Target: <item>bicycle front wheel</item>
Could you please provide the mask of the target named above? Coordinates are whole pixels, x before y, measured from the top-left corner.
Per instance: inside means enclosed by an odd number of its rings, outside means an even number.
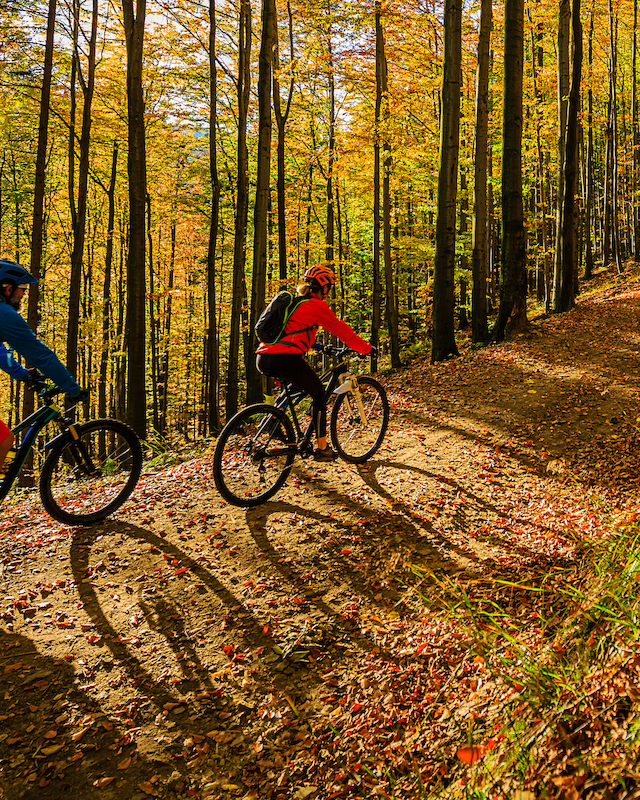
[[[91,524],[107,517],[121,506],[131,494],[140,476],[143,459],[140,441],[132,429],[117,420],[96,420],[75,426],[78,439],[72,437],[53,448],[46,458],[40,477],[39,488],[44,507],[54,519],[67,524]]]
[[[296,439],[291,421],[283,411],[268,404],[256,404],[247,407],[235,415],[225,426],[219,436],[213,456],[213,476],[218,492],[231,504],[243,507],[254,507],[272,497],[284,484],[291,471],[295,455]]]
[[[380,448],[389,422],[389,405],[386,393],[382,385],[376,380],[368,376],[362,376],[357,379],[362,406],[361,407],[356,393],[352,391],[339,395],[336,399],[331,413],[330,426],[332,442],[340,456],[345,460],[352,463],[364,463]]]

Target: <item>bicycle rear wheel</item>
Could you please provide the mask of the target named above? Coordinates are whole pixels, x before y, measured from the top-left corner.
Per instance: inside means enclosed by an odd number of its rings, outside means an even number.
[[[43,505],[50,515],[57,520],[71,525],[90,524],[104,519],[120,507],[132,493],[140,476],[143,459],[140,441],[132,429],[117,420],[97,420],[75,426],[79,439],[69,438],[53,448],[46,458],[40,477],[39,486]]]
[[[269,499],[283,486],[291,470],[295,456],[295,436],[292,422],[283,411],[268,404],[256,404],[247,407],[234,416],[224,427],[218,439],[213,458],[213,476],[218,492],[231,504],[243,507],[254,507]]]
[[[333,444],[341,457],[350,463],[364,463],[380,448],[385,435],[389,419],[389,405],[386,393],[382,385],[376,380],[368,376],[362,376],[357,379],[366,420],[364,421],[354,392],[350,391],[337,396],[331,413],[330,430]]]

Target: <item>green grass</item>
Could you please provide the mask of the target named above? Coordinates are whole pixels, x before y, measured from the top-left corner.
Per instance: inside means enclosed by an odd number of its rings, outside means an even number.
[[[454,764],[455,780],[450,779],[429,796],[480,798],[515,798],[520,791],[522,799],[573,797],[626,797],[640,785],[640,670],[640,527],[635,524],[617,530],[610,538],[581,544],[575,569],[551,569],[540,573],[536,581],[516,582],[486,579],[463,582],[431,575],[432,587],[439,593],[444,613],[468,643],[470,657],[482,658],[492,684],[491,713],[471,726],[465,743],[484,747],[484,756],[471,765]],[[422,580],[429,576],[416,570]]]

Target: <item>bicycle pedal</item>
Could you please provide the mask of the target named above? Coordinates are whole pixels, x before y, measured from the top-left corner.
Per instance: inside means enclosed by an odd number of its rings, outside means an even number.
[[[304,459],[306,459],[313,456],[313,445],[309,442],[305,447],[300,450],[300,456]]]

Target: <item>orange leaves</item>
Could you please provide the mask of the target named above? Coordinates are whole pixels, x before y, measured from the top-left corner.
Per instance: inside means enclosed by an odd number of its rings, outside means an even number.
[[[475,746],[465,746],[458,749],[456,754],[459,759],[465,763],[471,765],[483,757],[485,753],[483,746]]]
[[[497,739],[490,738],[486,743],[479,745],[468,745],[458,748],[456,755],[464,764],[472,765],[481,759],[490,751],[495,747],[498,741]]]

